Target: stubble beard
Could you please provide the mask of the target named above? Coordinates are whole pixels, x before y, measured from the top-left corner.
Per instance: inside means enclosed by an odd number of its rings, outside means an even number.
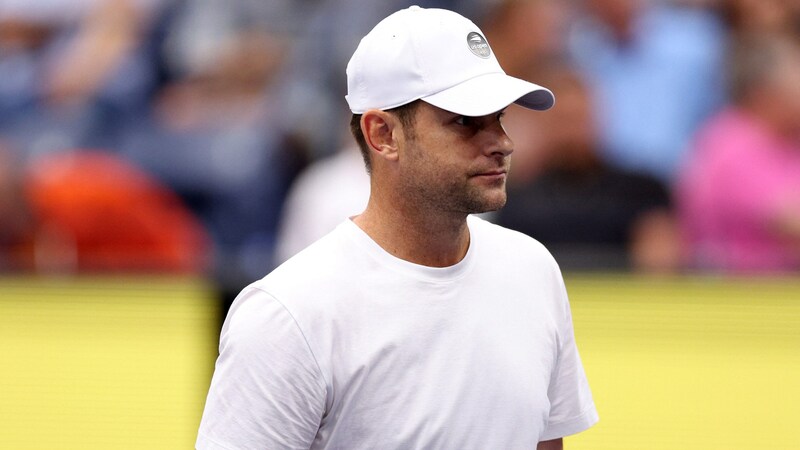
[[[476,214],[500,210],[506,204],[507,198],[505,181],[503,181],[496,186],[492,188],[492,192],[486,192],[486,188],[481,188],[468,184],[464,205],[464,209],[467,214]]]
[[[507,197],[505,180],[498,181],[491,185],[486,185],[463,173],[455,174],[445,171],[438,165],[428,163],[425,167],[406,177],[404,189],[408,200],[418,208],[441,212],[461,214],[465,215],[482,213],[499,210],[506,204]]]

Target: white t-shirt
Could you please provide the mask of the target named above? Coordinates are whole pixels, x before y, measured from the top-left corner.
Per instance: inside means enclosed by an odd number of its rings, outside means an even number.
[[[539,242],[521,234],[470,216],[470,247],[463,261],[444,269],[421,266],[390,256],[350,219],[259,281],[246,288],[234,302],[222,330],[219,354],[196,445],[201,449],[534,449],[538,442],[578,433],[599,420],[574,341],[570,310],[561,274],[554,260]]]

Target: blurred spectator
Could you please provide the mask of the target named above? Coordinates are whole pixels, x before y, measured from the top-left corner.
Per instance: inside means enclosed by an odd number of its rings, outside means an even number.
[[[0,218],[0,266],[7,270],[34,270],[41,273],[106,272],[144,272],[203,273],[207,268],[209,260],[208,238],[202,227],[172,192],[135,167],[106,152],[71,151],[49,154],[37,158],[26,171],[11,175],[4,169],[9,166],[7,157],[0,166]]]
[[[722,103],[724,95],[723,70],[725,35],[719,20],[709,12],[700,8],[676,5],[666,1],[642,0],[586,0],[586,15],[574,24],[570,39],[570,51],[578,67],[587,77],[597,97],[596,108],[605,160],[617,167],[649,173],[666,182],[671,182],[683,153],[698,125]]]
[[[335,155],[318,161],[307,168],[298,178],[292,187],[284,207],[276,253],[277,263],[282,263],[301,250],[334,229],[340,223],[349,217],[362,213],[367,204],[370,190],[370,180],[365,168],[360,152],[351,144]]]
[[[77,147],[106,145],[122,119],[143,109],[155,79],[143,42],[150,20],[156,16],[160,0],[50,0],[46,1],[4,0],[0,5],[0,131],[14,151],[27,156]]]
[[[744,35],[754,33],[785,33],[791,35],[800,36],[800,1],[796,0],[719,0],[718,8],[721,14],[735,35]]]
[[[166,81],[155,95],[151,108],[128,124],[119,144],[120,151],[173,188],[202,219],[213,238],[216,279],[226,287],[236,287],[260,277],[271,269],[279,215],[286,192],[293,178],[306,162],[307,148],[304,142],[282,126],[284,109],[280,94],[284,86],[279,78],[291,49],[291,34],[296,32],[303,2],[280,1],[266,2],[205,0],[181,2],[165,29],[161,50],[166,63]]]
[[[33,222],[24,197],[21,165],[13,153],[9,152],[0,140],[0,271],[18,270],[32,268]]]
[[[629,268],[648,271],[672,271],[679,264],[679,245],[667,190],[654,178],[620,170],[606,164],[598,156],[597,132],[589,90],[577,75],[565,70],[559,70],[537,79],[553,90],[557,99],[555,107],[537,118],[545,132],[542,158],[545,170],[526,183],[514,183],[509,191],[507,204],[500,212],[497,220],[500,224],[525,233],[542,242],[554,255],[562,267],[568,270],[616,270]],[[515,145],[510,181],[514,179],[518,166],[517,155],[531,150]]]
[[[535,73],[552,64],[560,62],[565,56],[568,19],[572,11],[570,3],[557,0],[500,0],[495,8],[489,10],[481,28],[484,30],[494,52],[506,73],[513,76],[535,80]]]
[[[793,40],[782,36],[750,36],[741,42],[732,59],[731,91],[734,101],[705,125],[699,134],[677,188],[683,231],[690,250],[692,265],[698,268],[734,272],[790,271],[800,269],[800,81],[800,51]]]

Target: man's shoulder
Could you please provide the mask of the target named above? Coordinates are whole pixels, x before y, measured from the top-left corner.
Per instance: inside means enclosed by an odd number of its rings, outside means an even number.
[[[533,258],[549,264],[551,263],[555,264],[555,261],[550,253],[542,243],[530,236],[521,232],[507,228],[476,216],[470,216],[469,221],[470,230],[476,234],[476,238],[480,240],[491,251],[501,253],[508,257],[529,259]]]
[[[331,232],[299,252],[280,265],[263,278],[255,282],[253,286],[274,295],[289,291],[307,291],[321,285],[328,285],[332,282],[338,282],[352,271],[351,266],[358,259],[354,257],[354,250],[348,241],[344,222]]]
[[[469,216],[469,224],[470,230],[478,234],[479,238],[512,245],[522,245],[540,251],[547,251],[540,242],[528,235],[492,222],[483,218],[476,216]]]

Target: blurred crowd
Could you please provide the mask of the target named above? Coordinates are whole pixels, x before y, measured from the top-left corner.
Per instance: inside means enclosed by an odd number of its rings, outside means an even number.
[[[348,130],[344,67],[361,37],[385,15],[412,4],[453,9],[471,18],[481,26],[502,66],[510,74],[545,85],[556,93],[556,106],[545,114],[509,108],[505,125],[515,144],[508,205],[489,219],[529,234],[546,244],[566,270],[705,271],[740,274],[797,272],[800,264],[800,0],[386,0],[3,0],[0,4],[0,270],[45,273],[132,271],[205,274],[234,289],[260,276],[365,206],[370,183]]]

